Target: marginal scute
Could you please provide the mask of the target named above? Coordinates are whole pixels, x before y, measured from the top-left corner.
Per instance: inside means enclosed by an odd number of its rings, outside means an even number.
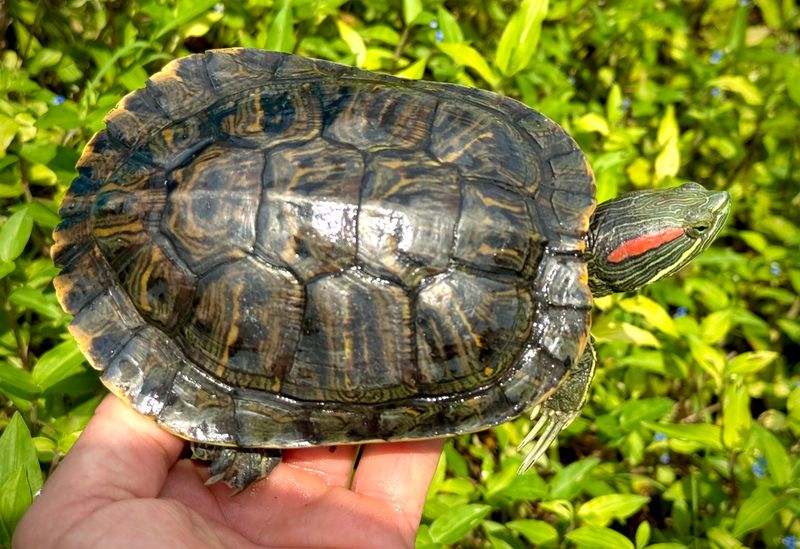
[[[158,414],[168,399],[173,381],[182,359],[182,355],[175,345],[164,333],[150,326],[145,326],[136,331],[130,339],[118,350],[106,369],[102,373],[101,378],[104,384],[143,414],[153,416]]]
[[[590,310],[586,309],[558,308],[548,308],[546,314],[538,315],[534,331],[534,337],[538,340],[541,347],[557,360],[563,362],[567,367],[577,361],[582,354],[587,340],[590,323]]]
[[[220,97],[226,97],[245,90],[265,85],[269,83],[273,77],[275,71],[283,59],[283,55],[276,52],[272,52],[241,48],[211,50],[205,53],[205,63],[211,84]]]
[[[510,373],[499,380],[498,385],[503,391],[509,403],[516,407],[527,408],[531,402],[540,402],[557,387],[567,370],[567,366],[540,348],[535,346],[527,349],[521,354],[515,367]]]
[[[75,338],[81,350],[93,367],[99,370],[105,369],[121,347],[125,344],[135,331],[143,326],[144,322],[129,304],[127,296],[115,285],[109,285],[78,311],[69,327],[69,331]]]
[[[168,63],[161,71],[151,76],[147,83],[147,89],[153,96],[158,105],[172,120],[177,121],[184,119],[193,114],[203,111],[218,99],[207,74],[203,54],[197,54],[181,58]]]
[[[89,194],[101,186],[121,161],[130,154],[131,150],[121,143],[113,140],[106,131],[102,131],[95,134],[90,140],[76,165],[76,169],[81,177],[77,179],[80,183],[73,192],[78,191],[82,194]]]
[[[82,247],[83,253],[75,256],[72,260],[65,263],[59,263],[64,267],[54,283],[57,298],[66,312],[73,315],[77,314],[91,301],[106,288],[114,285],[114,279],[111,272],[102,265],[103,260],[97,252],[87,245]],[[60,252],[53,252],[56,258],[62,259]]]
[[[311,446],[304,437],[309,430],[303,428],[307,423],[301,419],[305,410],[295,401],[283,398],[278,395],[247,390],[235,390],[233,394],[235,411],[234,415],[237,426],[235,433],[237,443],[242,446],[249,447],[264,447],[267,440],[272,447],[298,447]]]
[[[591,292],[588,285],[588,273],[586,263],[580,258],[569,255],[560,255],[549,253],[543,258],[539,274],[535,282],[535,288],[538,297],[554,307],[569,307],[581,309],[591,309],[592,299]]]
[[[235,416],[235,409],[231,388],[215,379],[188,362],[183,362],[172,366],[175,375],[169,386],[169,395],[163,399],[165,403],[157,415],[157,420],[169,430],[187,439],[222,444],[233,444],[237,442],[237,426]]]
[[[153,131],[171,122],[166,114],[160,107],[147,89],[140,89],[124,97],[116,107],[106,115],[105,120],[108,132],[117,140],[132,148],[146,140]]]

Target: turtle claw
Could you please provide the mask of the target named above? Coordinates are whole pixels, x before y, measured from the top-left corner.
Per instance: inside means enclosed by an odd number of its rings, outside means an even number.
[[[531,421],[539,416],[538,421],[518,446],[517,450],[521,451],[527,444],[534,442],[534,446],[528,452],[518,470],[519,474],[523,473],[531,468],[546,452],[562,430],[570,424],[577,416],[578,412],[569,413],[540,406],[534,408],[531,414]]]
[[[518,451],[530,443],[534,443],[533,447],[526,455],[518,470],[520,474],[528,470],[544,455],[561,431],[572,423],[579,414],[584,403],[594,374],[596,363],[596,356],[593,346],[589,343],[586,350],[579,361],[567,372],[567,376],[552,395],[543,402],[532,409],[531,420],[538,418],[536,423],[518,446]]]
[[[270,449],[257,449],[233,448],[200,444],[192,444],[193,457],[205,461],[210,461],[209,468],[210,476],[204,484],[210,485],[222,480],[234,490],[233,495],[242,491],[258,480],[266,478],[270,473],[281,461],[281,451]]]

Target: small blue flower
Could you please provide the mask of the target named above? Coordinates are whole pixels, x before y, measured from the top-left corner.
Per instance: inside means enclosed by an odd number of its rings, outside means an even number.
[[[793,535],[787,535],[782,538],[781,542],[783,546],[787,549],[796,549],[797,545],[797,537]]]
[[[669,464],[671,460],[670,456],[668,453],[664,453],[659,458],[662,464]]]
[[[718,64],[721,60],[723,58],[724,54],[721,50],[717,50],[713,51],[710,59],[710,63],[713,64]]]
[[[753,474],[758,478],[764,478],[766,474],[767,461],[765,457],[759,456],[752,466]]]
[[[625,110],[629,109],[631,105],[631,99],[628,97],[624,97],[622,103],[622,108]]]
[[[435,39],[437,43],[441,43],[444,39],[444,35],[442,30],[438,28],[435,35]]]
[[[751,1],[752,0],[740,0],[739,3],[740,6],[746,6],[750,5]]]
[[[770,272],[773,276],[777,276],[781,275],[782,271],[782,270],[778,262],[774,261],[770,263]]]
[[[668,438],[666,434],[661,432],[656,432],[654,436],[654,440],[657,442],[662,442],[666,440]]]
[[[438,22],[439,21],[434,20],[428,23],[429,27],[433,29],[437,29],[439,25]]]
[[[685,307],[681,306],[677,308],[677,309],[673,315],[673,318],[677,319],[685,316],[688,314],[688,310]]]
[[[56,95],[51,101],[53,105],[60,105],[64,103],[66,98],[62,95]]]
[[[720,88],[716,87],[714,87],[711,89],[711,93],[712,97],[718,98],[721,94],[721,92]]]
[[[213,11],[219,13],[220,13],[224,12],[225,8],[224,4],[220,2],[220,3],[215,4],[213,7]]]

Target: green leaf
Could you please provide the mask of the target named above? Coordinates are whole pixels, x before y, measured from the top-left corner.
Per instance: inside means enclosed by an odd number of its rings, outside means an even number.
[[[21,255],[30,237],[33,225],[33,221],[28,214],[27,208],[23,208],[7,219],[0,229],[0,261],[6,262],[14,260]]]
[[[463,43],[443,43],[438,44],[439,49],[449,56],[455,63],[466,66],[474,70],[488,83],[494,88],[498,83],[498,78],[492,71],[487,62],[477,50]]]
[[[445,544],[451,544],[455,543],[480,524],[484,517],[488,515],[492,510],[491,506],[483,504],[464,504],[452,509],[447,513],[434,520],[430,527],[429,531],[430,535],[434,542]]]
[[[733,358],[727,365],[725,369],[726,375],[744,375],[756,373],[770,364],[780,355],[773,351],[754,351],[742,353]]]
[[[520,519],[505,523],[506,527],[522,535],[530,543],[535,546],[546,545],[558,541],[558,531],[551,525],[545,521],[530,519]]]
[[[742,504],[738,511],[734,522],[733,535],[739,539],[746,533],[761,528],[769,522],[775,519],[775,515],[782,505],[780,500],[774,496],[770,490],[764,487],[758,487],[752,493]]]
[[[570,464],[556,473],[550,482],[551,490],[550,497],[553,499],[565,499],[570,500],[576,496],[581,490],[581,485],[592,470],[599,464],[600,460],[596,458],[588,458]]]
[[[403,19],[406,25],[409,26],[413,25],[417,17],[422,13],[423,9],[422,0],[403,0],[402,9],[403,7]]]
[[[746,103],[752,105],[759,105],[763,104],[763,98],[758,88],[743,76],[739,75],[725,75],[711,80],[708,85],[739,94]]]
[[[623,430],[627,431],[638,428],[643,421],[647,421],[660,419],[665,415],[671,411],[675,404],[674,401],[668,398],[648,398],[639,400],[630,400],[623,403],[621,407],[620,420],[620,426]]]
[[[722,437],[724,445],[729,449],[741,449],[749,436],[752,420],[750,412],[750,398],[748,390],[743,380],[739,378],[730,382],[726,386],[722,396],[722,410],[723,414],[722,427]]]
[[[265,49],[284,52],[292,52],[294,45],[294,24],[292,12],[292,4],[291,0],[283,0],[280,8],[276,14],[270,26],[264,46]]]
[[[218,3],[218,0],[181,0],[178,4],[173,17],[167,18],[167,23],[157,31],[150,41],[156,41],[174,29],[182,26],[198,17],[211,9],[214,5]]]
[[[649,521],[643,520],[638,526],[636,530],[635,537],[635,544],[637,549],[641,549],[645,547],[650,540],[651,532],[651,527]]]
[[[84,358],[73,338],[69,339],[51,349],[42,355],[33,367],[32,374],[33,381],[40,386],[42,390],[46,390],[61,381],[84,371],[83,364]]]
[[[464,38],[460,27],[456,19],[452,16],[450,12],[440,6],[437,10],[437,19],[439,27],[442,31],[443,41],[457,43],[463,42]]]
[[[13,291],[9,297],[9,302],[21,307],[30,309],[48,318],[55,320],[60,320],[66,316],[57,302],[54,293],[49,293],[45,294],[42,290],[34,288],[22,287]]]
[[[689,337],[689,343],[690,351],[692,356],[700,367],[708,374],[712,377],[716,386],[719,387],[722,385],[722,378],[725,367],[725,356],[717,349],[708,345],[696,337]]]
[[[31,489],[23,469],[18,469],[11,474],[4,482],[0,483],[0,518],[7,533],[12,533],[25,512],[31,504],[33,499]]]
[[[787,450],[776,436],[757,422],[753,422],[752,427],[754,435],[755,448],[762,454],[767,461],[767,469],[777,486],[787,486],[792,482],[795,468]],[[797,389],[799,395],[800,389]]]
[[[672,318],[666,310],[658,303],[642,295],[637,295],[630,298],[624,299],[617,303],[624,310],[631,313],[640,315],[653,327],[673,337],[678,337],[678,333]]]
[[[12,260],[7,262],[0,262],[0,280],[1,280],[14,271],[16,267],[15,263]]]
[[[516,477],[512,482],[498,493],[498,496],[507,498],[513,501],[528,501],[542,499],[548,497],[548,487],[545,481],[533,470],[530,470],[525,473]]]
[[[596,549],[633,549],[634,547],[630,540],[621,534],[608,528],[596,526],[584,526],[567,533],[566,538],[577,545],[579,548],[584,547]]]
[[[423,78],[428,59],[422,58],[409,65],[395,74],[397,77],[417,80]]]
[[[574,121],[574,126],[577,130],[587,132],[596,132],[604,136],[609,135],[609,125],[605,118],[598,114],[594,113],[587,113]]]
[[[338,19],[336,23],[340,36],[347,45],[350,50],[356,57],[356,65],[363,68],[366,58],[367,49],[365,42],[358,32],[342,20]]]
[[[547,14],[548,8],[548,0],[523,0],[522,4],[509,20],[500,38],[495,57],[495,64],[502,74],[508,77],[512,76],[527,67],[538,46],[542,23]]]
[[[655,432],[661,432],[670,437],[698,442],[711,449],[722,450],[721,433],[721,428],[717,426],[708,424],[677,424],[657,423],[646,421],[642,425]]]
[[[606,494],[591,499],[580,506],[577,513],[578,517],[588,524],[599,526],[606,526],[613,520],[623,520],[637,512],[646,504],[650,501],[649,497],[630,494]]]
[[[701,337],[704,342],[710,344],[716,344],[721,342],[726,336],[730,330],[732,325],[732,318],[731,311],[727,309],[713,312],[704,318],[701,323]]]
[[[30,490],[31,498],[42,487],[43,479],[36,453],[28,428],[19,412],[15,412],[5,429],[0,437],[0,484],[4,483],[18,471],[24,471]]]
[[[41,391],[29,372],[21,368],[16,367],[9,363],[4,361],[0,361],[0,392],[22,398],[26,400],[33,400]]]
[[[14,119],[1,114],[0,115],[0,158],[6,157],[5,156],[6,151],[12,142],[19,128],[18,124]]]

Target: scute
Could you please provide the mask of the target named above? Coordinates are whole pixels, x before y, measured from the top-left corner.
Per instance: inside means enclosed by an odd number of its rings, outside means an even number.
[[[53,259],[63,270],[54,282],[59,301],[75,318],[69,330],[110,389],[172,432],[191,440],[234,446],[287,448],[313,445],[424,438],[476,431],[517,416],[551,392],[586,346],[591,300],[582,253],[594,202],[594,179],[583,155],[566,132],[542,115],[513,100],[455,85],[408,81],[325,62],[260,50],[216,50],[173,61],[106,116],[107,129],[94,136],[77,165],[78,173],[61,206],[62,221],[54,233]]]

